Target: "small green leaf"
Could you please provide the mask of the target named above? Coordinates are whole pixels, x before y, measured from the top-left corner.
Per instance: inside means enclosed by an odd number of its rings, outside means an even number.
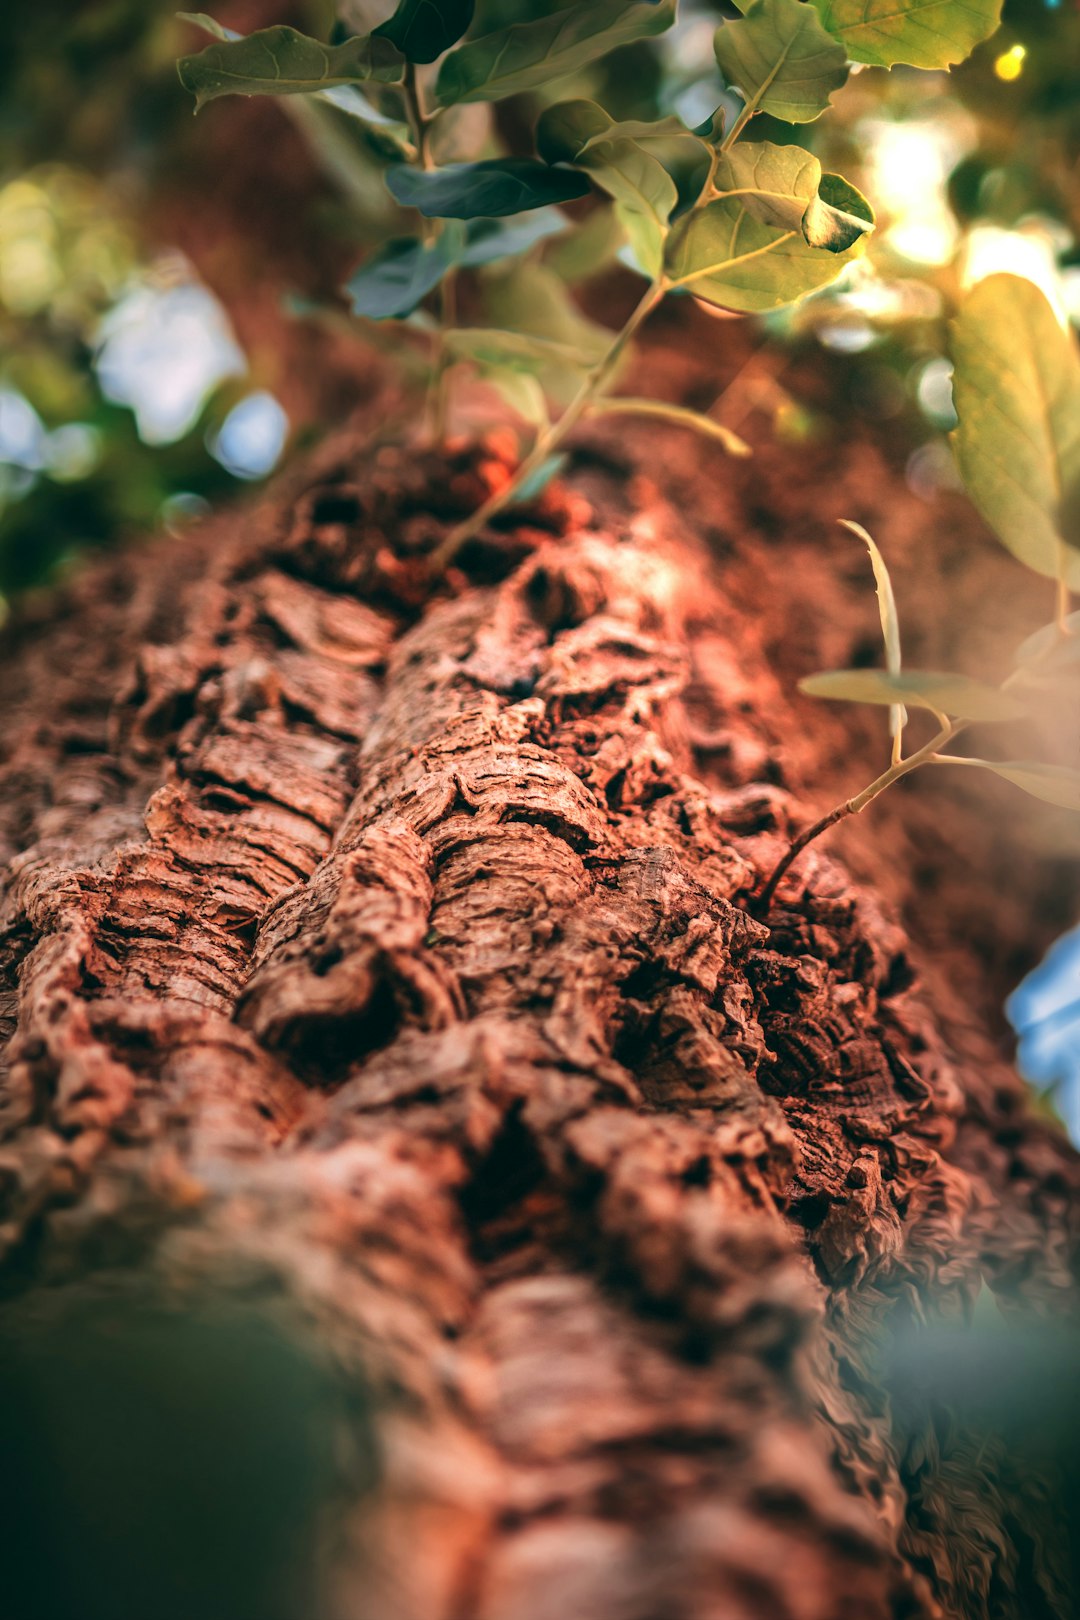
[[[710,117],[694,128],[692,133],[714,145],[719,145],[723,138],[726,122],[726,109],[721,105],[716,108]]]
[[[375,35],[388,38],[409,62],[424,64],[432,62],[458,41],[470,26],[475,8],[474,0],[402,0],[391,18],[373,31]]]
[[[639,131],[659,127],[646,125],[620,126],[595,104],[584,100],[557,104],[542,115],[537,128],[537,150],[548,163],[571,163],[580,166],[614,199],[616,211],[641,271],[652,280],[660,272],[670,216],[678,201],[677,186],[661,162],[637,140],[618,133],[629,126]],[[701,144],[675,120],[670,120],[688,140]]]
[[[226,27],[208,14],[192,12],[181,11],[176,14],[179,20],[187,22],[198,27],[219,41],[234,41],[245,37],[236,31]]]
[[[436,98],[442,106],[469,101],[493,101],[549,84],[553,79],[579,69],[621,45],[664,32],[675,20],[676,0],[662,0],[658,3],[625,4],[625,0],[595,0],[590,4],[575,5],[542,18],[515,24],[469,42],[450,54],[441,65],[436,83]]]
[[[666,252],[666,270],[672,283],[729,310],[752,312],[775,309],[833,281],[844,267],[864,251],[865,235],[873,219],[869,205],[852,187],[844,190],[851,212],[834,216],[819,190],[823,179],[817,160],[799,149],[763,142],[734,147],[718,166],[714,182],[724,196],[689,215],[672,230]],[[824,217],[838,233],[829,247],[811,246],[804,238],[805,229],[820,236]]]
[[[737,145],[716,172],[717,190],[738,196],[743,206],[755,219],[783,230],[798,230],[809,246],[840,254],[873,229],[873,212],[857,190],[839,177],[822,175],[818,159],[798,146],[756,142]],[[835,207],[827,200],[828,194],[840,198],[845,208]]]
[[[437,285],[455,262],[464,242],[461,226],[444,229],[433,243],[424,243],[414,238],[392,239],[362,264],[346,284],[346,291],[352,302],[353,313],[374,320],[400,318],[412,312]]]
[[[1014,662],[1018,669],[1040,666],[1048,671],[1080,665],[1080,610],[1067,615],[1063,627],[1057,621],[1043,627],[1025,639],[1015,654]]]
[[[926,672],[891,673],[871,668],[827,672],[809,677],[799,683],[800,689],[809,695],[839,701],[851,701],[890,706],[900,701],[957,719],[973,721],[994,721],[1020,718],[1027,712],[1021,704],[999,689],[960,675]]]
[[[845,83],[849,71],[844,48],[827,31],[815,9],[799,0],[752,0],[742,18],[722,23],[715,33],[714,52],[725,81],[744,96],[748,113],[763,112],[792,123],[811,122],[827,109],[831,95]]]
[[[666,420],[677,426],[688,428],[720,444],[727,453],[737,458],[745,458],[752,454],[750,446],[735,433],[710,417],[688,408],[646,398],[616,396],[599,398],[591,408],[590,414],[597,415],[623,414]]]
[[[874,227],[874,212],[866,198],[849,182],[839,175],[826,172],[821,175],[816,197],[812,198],[802,222],[803,237],[811,246],[823,247],[832,252],[846,251],[859,237],[870,233]]]
[[[1035,798],[1075,811],[1080,811],[1080,770],[1037,762],[1017,761],[997,761],[949,756],[944,762],[969,765],[985,769],[1011,782]]]
[[[1035,571],[1080,589],[1080,552],[1070,543],[1078,539],[1070,525],[1080,494],[1080,358],[1071,335],[1063,330],[1043,295],[1030,281],[1013,275],[995,274],[978,283],[967,297],[951,330],[954,404],[960,422],[952,437],[958,465],[971,499],[1010,552]]]
[[[181,58],[177,65],[181,82],[196,98],[196,110],[215,98],[231,94],[295,95],[315,93],[335,87],[369,81],[394,84],[402,79],[405,61],[392,42],[371,36],[352,38],[337,46],[327,46],[284,25],[258,31],[243,38],[223,40],[194,55]]]
[[[837,37],[852,60],[882,67],[905,64],[925,69],[944,69],[965,59],[977,45],[995,32],[1000,19],[1002,0],[811,0],[829,33]]]
[[[575,355],[578,367],[587,369],[598,363],[608,351],[614,334],[582,313],[563,282],[548,266],[528,260],[514,260],[505,272],[487,279],[485,283],[486,310],[493,323],[504,327],[517,335],[533,337],[563,346]]]
[[[345,285],[355,314],[372,320],[399,319],[411,313],[453,267],[475,268],[528,251],[532,246],[565,227],[565,217],[554,207],[499,224],[485,220],[471,221],[467,227],[455,220],[448,221],[435,240],[427,243],[414,238],[394,238],[362,264]]]
[[[539,431],[546,430],[550,422],[543,389],[535,376],[523,370],[492,366],[482,367],[485,381],[496,390],[503,401],[514,413]]]
[[[476,219],[468,225],[466,244],[458,261],[464,267],[478,267],[503,258],[524,254],[542,241],[567,230],[567,217],[557,208],[553,206],[536,210],[498,223],[485,218]]]
[[[886,669],[890,675],[899,675],[902,665],[902,656],[899,621],[891,579],[883,556],[870,534],[859,524],[850,520],[840,520],[840,525],[863,541],[869,552],[873,570],[885,651]],[[890,735],[898,739],[907,720],[906,710],[902,704],[890,707]]]
[[[515,493],[513,504],[520,505],[535,499],[559,473],[566,464],[569,456],[564,452],[560,452],[547,457],[531,476],[523,481]]]
[[[564,405],[576,395],[589,369],[605,354],[612,340],[612,334],[583,315],[575,305],[564,283],[548,267],[529,260],[514,260],[506,270],[485,278],[483,288],[488,327],[461,329],[446,335],[450,349],[482,366],[505,366],[534,374],[550,399]]]
[[[584,281],[611,268],[626,240],[625,231],[612,206],[595,208],[583,221],[574,226],[552,246],[545,256],[545,261],[564,282],[572,285]]]
[[[461,358],[470,360],[484,368],[506,367],[539,376],[548,368],[555,366],[583,373],[585,369],[580,356],[572,346],[549,339],[495,327],[485,328],[452,328],[443,335],[448,350]]]
[[[383,113],[353,84],[346,84],[314,92],[317,99],[356,119],[374,133],[376,144],[393,154],[410,155],[412,150],[409,128],[406,124]],[[179,12],[177,17],[199,27],[220,41],[238,41],[244,39],[243,35],[222,25],[205,13]]]
[[[467,164],[448,165],[440,169],[422,170],[406,165],[394,165],[386,172],[387,185],[399,204],[416,207],[424,216],[465,219],[507,216],[584,196],[590,188],[586,178],[568,169],[555,169],[537,160],[502,158]]]

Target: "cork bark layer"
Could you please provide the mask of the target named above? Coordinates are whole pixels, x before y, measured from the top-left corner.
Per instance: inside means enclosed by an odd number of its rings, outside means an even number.
[[[88,572],[14,632],[4,662],[0,1030],[3,1046],[0,1245],[8,1295],[23,1302],[136,1278],[179,1305],[195,1291],[288,1302],[339,1378],[370,1400],[379,1485],[353,1494],[343,1462],[319,1620],[967,1620],[1070,1613],[1064,1574],[1043,1546],[1047,1492],[990,1440],[977,1447],[928,1402],[899,1424],[883,1384],[883,1350],[898,1327],[965,1319],[984,1285],[1049,1315],[1074,1308],[1076,1159],[1055,1130],[1026,1113],[1021,1086],[977,1021],[953,1018],[949,982],[923,984],[889,903],[851,880],[834,850],[810,850],[763,921],[752,892],[810,813],[783,766],[786,699],[691,522],[639,481],[600,503],[565,494],[473,547],[444,583],[425,582],[423,551],[505,471],[496,454],[446,463],[344,440],[250,514]]]

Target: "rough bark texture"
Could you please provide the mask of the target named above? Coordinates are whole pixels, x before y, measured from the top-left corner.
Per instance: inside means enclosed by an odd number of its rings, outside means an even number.
[[[10,1290],[137,1273],[173,1292],[208,1285],[291,1297],[346,1371],[374,1392],[383,1480],[377,1499],[346,1512],[323,1620],[810,1620],[1067,1615],[1069,1601],[1030,1515],[1035,1489],[990,1442],[979,1451],[929,1406],[898,1431],[880,1382],[881,1345],[896,1322],[964,1316],[982,1283],[1049,1314],[1074,1308],[1077,1162],[1064,1140],[1033,1117],[959,977],[940,968],[928,995],[894,915],[901,878],[885,906],[821,849],[807,855],[765,926],[747,899],[811,807],[792,794],[794,721],[740,597],[772,564],[717,562],[689,523],[642,481],[553,498],[531,521],[473,548],[447,586],[429,594],[416,557],[504,471],[496,456],[446,465],[344,441],[251,516],[83,576],[46,621],[19,628],[5,660],[3,981],[3,1251]]]

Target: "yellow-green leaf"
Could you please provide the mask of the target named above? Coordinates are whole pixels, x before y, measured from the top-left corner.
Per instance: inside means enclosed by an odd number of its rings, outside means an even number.
[[[620,45],[664,32],[675,20],[676,0],[662,0],[658,3],[625,4],[625,0],[595,0],[589,4],[577,4],[547,16],[500,29],[471,41],[449,54],[442,62],[436,83],[436,98],[442,106],[471,101],[494,101],[545,85],[553,79],[579,69]]]
[[[402,80],[405,60],[390,40],[373,36],[354,37],[337,46],[326,45],[284,25],[258,31],[242,38],[221,40],[198,53],[181,58],[177,65],[181,82],[196,98],[196,110],[217,97],[232,94],[292,95],[313,93],[366,81],[393,83]]]
[[[1024,278],[998,273],[978,283],[965,300],[951,333],[955,405],[959,424],[952,437],[959,468],[973,502],[1010,552],[1041,575],[1065,579],[1073,589],[1080,589],[1080,536],[1071,528],[1080,507],[1080,359],[1073,337],[1064,331],[1040,290]]]
[[[844,84],[848,73],[847,55],[843,47],[827,32],[816,10],[798,0],[755,0],[745,8],[743,18],[722,23],[715,33],[714,48],[717,61],[726,82],[744,96],[748,113],[764,112],[788,122],[801,123],[815,120],[827,108],[831,95]]]
[[[538,375],[553,365],[581,374],[585,369],[580,356],[572,345],[533,335],[496,328],[471,327],[447,329],[444,334],[445,347],[454,355],[470,360],[484,368],[503,367]]]
[[[794,301],[834,280],[845,266],[864,251],[865,237],[874,220],[869,204],[851,187],[845,187],[844,199],[851,213],[832,212],[818,190],[823,180],[818,160],[800,149],[761,142],[737,146],[719,163],[714,182],[724,195],[679,223],[670,234],[666,255],[666,273],[674,286],[683,287],[721,307],[746,312],[771,310]],[[813,246],[805,239],[804,230],[821,235],[825,218],[833,232],[831,247]]]
[[[929,70],[944,69],[965,59],[977,45],[995,32],[1000,20],[1002,0],[811,0],[828,32],[835,36],[853,61],[884,67],[905,64]]]
[[[549,427],[549,416],[543,390],[537,378],[529,372],[518,368],[482,364],[481,369],[488,384],[494,388],[508,408],[525,421],[542,432]]]
[[[715,184],[720,191],[737,196],[754,219],[787,231],[797,229],[809,246],[840,254],[873,229],[873,214],[862,195],[838,176],[823,175],[817,158],[798,146],[756,142],[737,145],[717,168]],[[837,196],[843,206],[835,207],[830,197]]]
[[[663,124],[618,125],[597,104],[583,100],[557,104],[544,112],[537,127],[537,150],[548,163],[571,163],[584,170],[615,202],[617,214],[641,271],[652,280],[660,271],[670,216],[678,201],[678,190],[667,170],[641,139],[670,137],[674,131],[704,151],[703,144],[675,120],[665,120]]]
[[[1054,671],[1080,664],[1080,610],[1066,616],[1063,624],[1056,621],[1043,627],[1025,639],[1015,654],[1014,662],[1018,669],[1037,668],[1041,671]]]
[[[800,689],[809,695],[839,701],[851,701],[888,706],[903,702],[954,718],[972,721],[994,721],[1020,718],[1027,712],[1020,703],[1002,690],[961,675],[931,672],[892,673],[873,669],[854,669],[828,672],[809,677],[800,682]]]
[[[1032,796],[1049,803],[1080,812],[1080,770],[1038,762],[1016,761],[993,761],[971,758],[950,757],[944,762],[975,766],[989,771],[1011,782]]]

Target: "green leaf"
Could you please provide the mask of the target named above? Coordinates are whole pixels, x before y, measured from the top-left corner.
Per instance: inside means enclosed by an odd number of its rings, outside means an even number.
[[[448,346],[481,365],[503,365],[536,375],[548,397],[563,405],[576,395],[588,370],[606,353],[614,334],[585,317],[573,301],[564,283],[548,267],[529,260],[516,260],[504,271],[484,279],[485,313],[489,327],[462,329],[447,335]]]
[[[724,106],[720,104],[708,118],[693,128],[693,133],[713,145],[719,145],[724,135],[727,114]]]
[[[976,721],[1012,720],[1026,715],[1025,707],[1001,690],[961,675],[926,672],[893,673],[871,669],[855,669],[826,672],[806,678],[799,683],[800,689],[809,695],[839,701],[851,701],[890,706],[900,701],[957,719]]]
[[[818,159],[798,146],[761,142],[739,144],[717,169],[716,182],[718,190],[739,196],[744,207],[754,218],[784,230],[798,230],[809,246],[840,254],[873,228],[873,212],[859,192],[838,176],[823,176]],[[845,208],[833,207],[828,196],[838,196]]]
[[[1039,666],[1049,672],[1080,663],[1080,610],[1067,615],[1063,627],[1056,621],[1043,627],[1025,639],[1015,654],[1014,662],[1019,670]]]
[[[762,112],[792,123],[811,122],[827,109],[831,95],[845,83],[848,73],[847,53],[827,31],[815,9],[799,0],[753,0],[742,18],[722,23],[714,36],[714,52],[725,81],[743,95],[746,104],[743,115]]]
[[[373,320],[398,319],[412,312],[453,267],[474,268],[526,252],[533,246],[566,226],[565,217],[554,207],[499,224],[485,220],[472,221],[467,227],[450,220],[432,243],[413,238],[394,238],[362,264],[345,285],[355,314]]]
[[[899,675],[902,665],[902,656],[899,621],[890,575],[883,556],[870,534],[859,524],[850,520],[838,520],[843,527],[863,541],[869,552],[873,570],[885,651],[886,669],[890,675]],[[893,705],[890,709],[890,735],[898,740],[908,719],[904,705]]]
[[[391,42],[373,36],[352,38],[337,46],[327,46],[286,26],[277,26],[237,39],[223,40],[194,55],[184,56],[178,63],[179,80],[196,98],[196,110],[215,98],[231,94],[297,95],[315,93],[335,87],[369,81],[392,84],[402,79],[405,61]]]
[[[590,408],[590,415],[623,414],[661,419],[689,429],[720,444],[727,453],[737,458],[745,458],[752,454],[750,447],[735,433],[710,417],[688,408],[661,401],[623,396],[598,398]]]
[[[482,369],[486,382],[497,391],[505,404],[517,415],[539,431],[544,431],[551,423],[542,387],[535,376],[522,370],[488,365]]]
[[[517,260],[503,273],[488,279],[485,285],[486,309],[491,320],[519,335],[534,337],[564,346],[575,354],[578,367],[591,368],[605,356],[615,334],[583,314],[558,276],[546,264]]]
[[[742,312],[767,311],[795,301],[834,280],[844,267],[864,251],[865,237],[874,217],[868,203],[850,186],[844,192],[851,212],[834,210],[819,190],[824,181],[818,161],[799,149],[764,142],[735,147],[717,166],[716,185],[726,195],[688,216],[671,231],[666,254],[666,271],[674,287],[683,287],[721,307]],[[804,238],[807,231],[830,246],[813,246]]]
[[[446,347],[452,353],[486,368],[504,367],[539,376],[553,365],[582,373],[586,370],[576,349],[558,341],[496,327],[488,328],[452,328],[443,335]]]
[[[566,230],[568,223],[566,216],[557,208],[553,206],[536,210],[498,223],[485,218],[476,219],[468,224],[466,244],[457,262],[466,267],[478,267],[503,258],[524,254],[540,242]]]
[[[316,99],[334,107],[359,121],[376,134],[376,144],[385,147],[388,152],[409,155],[412,150],[409,127],[404,123],[382,112],[352,83],[315,92]],[[244,39],[243,35],[222,25],[205,13],[179,12],[177,17],[199,27],[220,41],[238,41]]]
[[[558,452],[546,458],[530,477],[526,478],[516,490],[512,504],[520,505],[535,499],[561,471],[568,461],[568,455],[564,452]]]
[[[563,281],[572,285],[584,281],[611,268],[626,240],[624,228],[610,205],[594,209],[583,221],[574,226],[552,246],[545,256],[545,261]]]
[[[943,762],[975,766],[985,769],[1011,782],[1032,796],[1049,803],[1080,812],[1080,770],[1037,762],[1017,761],[997,761],[949,756]]]
[[[660,128],[643,124],[618,125],[597,104],[582,100],[557,104],[542,115],[537,128],[537,150],[548,163],[575,163],[615,200],[616,211],[641,271],[652,280],[660,272],[670,215],[678,202],[677,186],[661,162],[634,138],[619,133],[628,127],[638,131]],[[677,120],[665,120],[665,125],[674,124],[688,140],[700,145]]]
[[[346,291],[352,302],[353,313],[374,320],[400,318],[412,312],[438,284],[453,265],[464,243],[461,226],[444,229],[433,243],[425,243],[413,238],[392,239],[360,266],[346,284]]]
[[[409,62],[424,64],[432,62],[458,41],[470,26],[475,8],[474,0],[401,0],[392,17],[373,31],[376,36],[388,38]]]
[[[554,78],[579,69],[621,45],[664,32],[675,20],[676,0],[660,0],[660,4],[640,3],[627,5],[624,0],[595,0],[589,4],[580,4],[535,20],[519,23],[473,40],[450,54],[441,65],[436,83],[436,98],[442,106],[469,101],[493,101],[546,85]]]
[[[827,30],[839,40],[853,61],[884,67],[906,64],[925,69],[944,69],[965,59],[977,45],[995,32],[1000,19],[1002,0],[812,0]]]
[[[950,334],[954,366],[954,402],[960,424],[952,436],[958,465],[971,499],[1010,552],[1035,571],[1080,589],[1080,553],[1071,542],[1080,538],[1070,526],[1080,514],[1080,361],[1074,340],[1061,327],[1042,293],[1027,279],[998,273],[978,283],[967,297]]]
[[[416,207],[424,216],[465,219],[516,214],[585,195],[590,188],[586,178],[568,169],[555,169],[537,160],[504,158],[468,164],[455,164],[428,171],[401,164],[389,167],[386,177],[388,187],[399,204]]]
[[[245,37],[236,31],[226,27],[208,14],[192,12],[181,11],[176,14],[179,20],[191,23],[218,40],[223,41],[234,41]]]

